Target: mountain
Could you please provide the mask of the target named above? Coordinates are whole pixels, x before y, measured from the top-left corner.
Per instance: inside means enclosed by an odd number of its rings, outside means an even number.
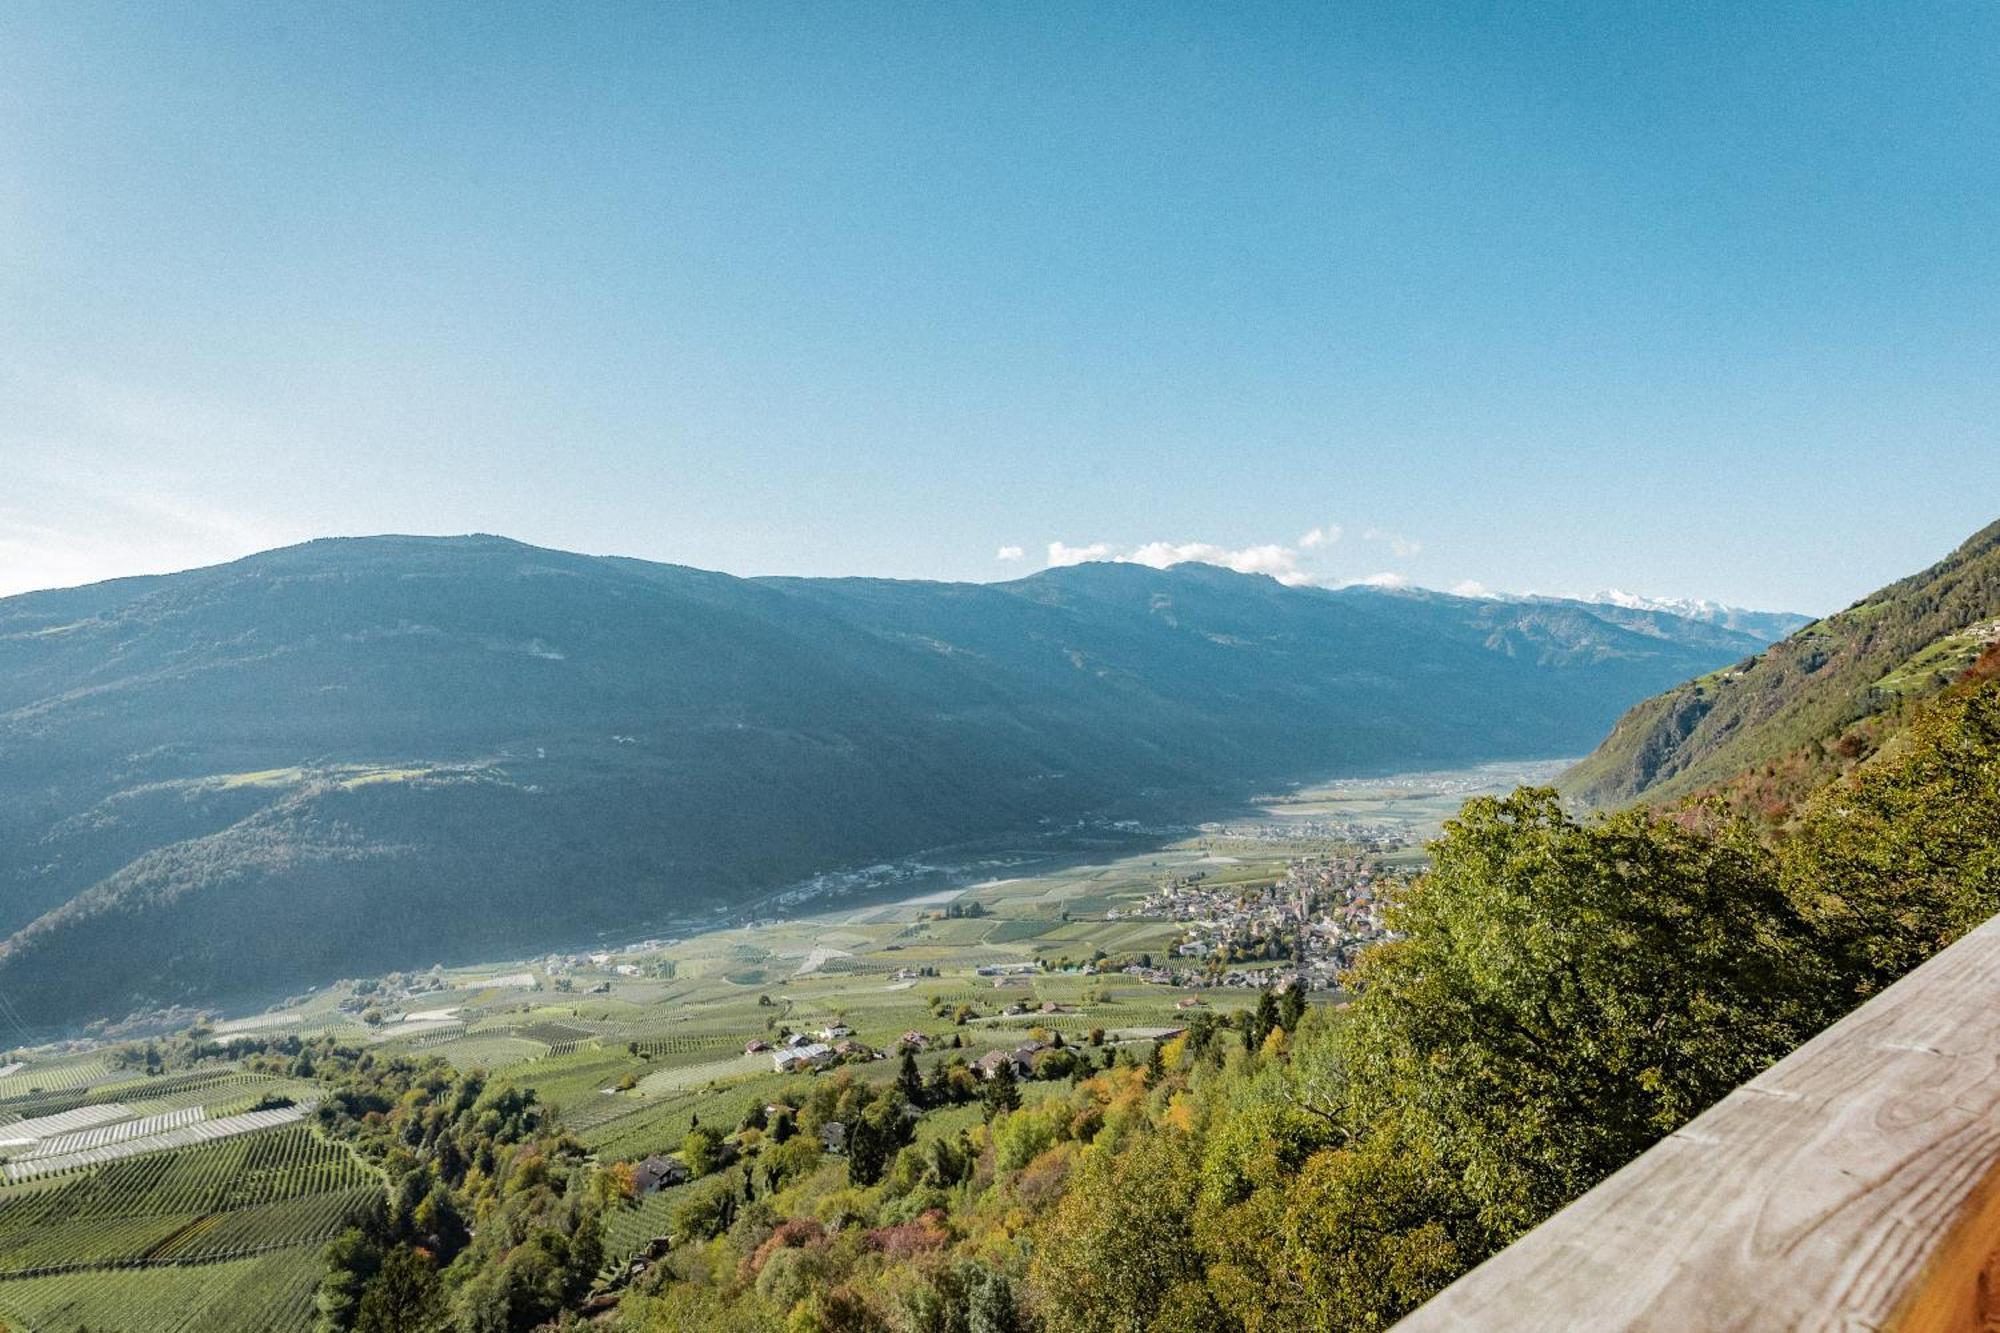
[[[1596,604],[1643,611],[1662,612],[1747,633],[1768,642],[1781,639],[1812,621],[1812,617],[1797,613],[1753,610],[1696,598],[1657,598],[1624,592],[1614,588],[1599,593],[1589,600]]]
[[[1617,804],[1637,798],[1665,801],[1720,788],[1740,803],[1780,818],[1810,789],[1876,750],[1896,732],[1915,704],[1931,697],[1964,674],[2000,639],[2000,522],[1981,530],[1940,563],[1879,591],[1839,613],[1807,625],[1761,654],[1683,684],[1638,705],[1623,717],[1597,750],[1560,780],[1565,790],[1595,805]]]
[[[51,1025],[171,1003],[244,1002],[333,977],[558,946],[598,932],[631,933],[747,901],[813,873],[1095,818],[1188,816],[1269,785],[1332,773],[1578,752],[1636,698],[1761,647],[1740,631],[1653,611],[1472,600],[1419,591],[1300,589],[1207,566],[1081,565],[992,586],[857,579],[749,579],[635,560],[584,556],[480,537],[322,540],[207,569],[0,599],[0,993],[29,1025]]]

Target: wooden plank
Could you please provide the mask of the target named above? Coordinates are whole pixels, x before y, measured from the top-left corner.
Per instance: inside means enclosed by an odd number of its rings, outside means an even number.
[[[2000,1328],[2000,1173],[2000,919],[1995,917],[1726,1098],[1506,1250],[1468,1274],[1396,1326],[1399,1333],[1514,1330],[1892,1330],[1921,1333]]]

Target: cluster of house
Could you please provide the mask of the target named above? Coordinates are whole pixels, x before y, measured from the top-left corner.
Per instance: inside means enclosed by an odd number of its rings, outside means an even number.
[[[843,1023],[835,1023],[815,1033],[793,1033],[776,1042],[758,1039],[747,1042],[744,1054],[767,1053],[771,1055],[776,1071],[782,1073],[821,1069],[837,1063],[856,1062],[886,1058],[884,1054],[854,1039],[852,1029]],[[921,1034],[905,1034],[905,1042],[912,1036]]]
[[[1054,1048],[1048,1043],[1032,1039],[1010,1050],[994,1050],[974,1061],[971,1067],[980,1078],[990,1080],[997,1076],[1002,1066],[1008,1066],[1016,1078],[1025,1079],[1033,1077],[1037,1063],[1044,1053]]]
[[[352,982],[349,993],[336,1003],[337,1011],[355,1016],[370,1009],[386,1009],[398,1006],[448,990],[448,984],[437,968],[428,973],[412,974],[392,973],[382,978]]]
[[[628,977],[645,975],[646,967],[630,960],[633,955],[657,954],[679,940],[669,939],[647,939],[617,950],[580,953],[553,953],[538,961],[541,969],[551,977],[568,977],[583,973],[596,972]]]
[[[1352,966],[1362,949],[1385,937],[1377,869],[1365,854],[1308,856],[1291,861],[1282,879],[1264,888],[1210,888],[1198,874],[1172,878],[1124,916],[1180,921],[1187,928],[1174,953],[1192,964],[1183,968],[1127,966],[1124,972],[1164,984],[1250,987],[1285,986],[1297,978],[1316,990],[1334,985],[1340,973]],[[1282,940],[1290,957],[1280,964],[1261,966],[1248,960]]]

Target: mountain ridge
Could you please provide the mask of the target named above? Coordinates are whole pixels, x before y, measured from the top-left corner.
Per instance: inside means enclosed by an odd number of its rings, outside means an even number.
[[[1596,750],[1559,780],[1564,790],[1591,804],[1608,805],[1642,799],[1661,803],[1714,791],[1771,819],[1784,819],[1799,799],[1830,777],[1861,762],[1892,738],[1917,706],[1948,688],[2000,639],[2000,521],[1975,532],[1943,559],[1791,634],[1763,652],[1645,700],[1624,715]]]
[[[308,980],[506,952],[736,904],[817,871],[1098,818],[1184,818],[1275,783],[1335,773],[1579,752],[1633,699],[1759,646],[1748,635],[1656,613],[1484,602],[1417,590],[1303,589],[1213,567],[1074,566],[1000,584],[736,577],[680,566],[556,551],[490,535],[321,539],[208,568],[0,599],[0,984],[31,1022],[60,1023],[160,1005],[250,999]]]

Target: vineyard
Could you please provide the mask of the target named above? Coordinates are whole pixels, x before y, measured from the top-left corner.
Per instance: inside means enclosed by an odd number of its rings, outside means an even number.
[[[219,1089],[270,1085],[274,1081],[267,1076],[227,1068],[172,1075],[132,1075],[127,1072],[66,1091],[46,1091],[7,1099],[0,1107],[0,1142],[13,1136],[19,1123],[113,1101],[129,1102],[142,1113],[210,1103]]]
[[[44,1273],[59,1269],[173,1263],[233,1257],[328,1239],[380,1189],[374,1172],[306,1125],[295,1125],[172,1151],[123,1158],[48,1184],[0,1190],[0,1276]]]
[[[108,1068],[101,1057],[91,1057],[48,1063],[29,1064],[0,1078],[0,1099],[10,1099],[42,1093],[61,1093],[83,1088],[108,1076]]]
[[[296,1105],[210,1117],[216,1098],[242,1098],[261,1083],[264,1092],[291,1082],[227,1072],[217,1077],[147,1080],[163,1097],[130,1103],[100,1102],[4,1125],[10,1183],[0,1189],[0,1318],[34,1333],[175,1331],[307,1329],[323,1245],[381,1199],[379,1174],[301,1121],[306,1110]],[[189,1104],[137,1115],[163,1101]]]
[[[647,1246],[654,1238],[668,1234],[673,1211],[697,1188],[692,1184],[663,1189],[645,1198],[629,1202],[612,1210],[605,1218],[604,1245],[607,1271],[618,1269]]]
[[[296,1105],[210,1119],[188,1118],[181,1111],[149,1119],[156,1127],[137,1137],[110,1138],[127,1125],[111,1126],[86,1133],[62,1136],[68,1141],[97,1140],[95,1145],[10,1161],[5,1170],[11,1184],[96,1166],[134,1156],[187,1147],[251,1133],[300,1120],[308,1112]],[[157,1127],[159,1122],[173,1120],[173,1125]]]
[[[48,1277],[0,1281],[0,1317],[26,1333],[212,1333],[260,1333],[310,1329],[314,1317],[313,1296],[323,1269],[316,1250],[295,1248],[255,1258],[168,1268],[71,1272]]]

